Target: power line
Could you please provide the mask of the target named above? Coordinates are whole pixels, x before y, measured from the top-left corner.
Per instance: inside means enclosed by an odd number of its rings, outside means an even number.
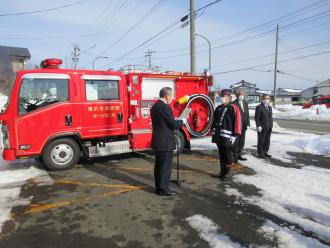
[[[117,58],[114,62],[117,62],[128,56],[128,55],[144,46],[144,45],[148,43],[159,36],[163,33],[169,30],[176,25],[182,21],[182,20],[187,18],[188,16],[189,18],[189,14],[188,14],[167,27],[162,30],[150,38],[140,44],[136,47],[132,49],[123,55]],[[208,7],[221,1],[223,0],[216,0],[198,9],[197,9],[195,13],[204,9]],[[105,66],[109,65],[111,62],[107,64],[103,66]]]
[[[231,38],[245,34],[251,33],[251,31],[255,31],[254,32],[263,27],[268,27],[266,26],[274,25],[274,23],[279,23],[284,21],[287,19],[291,19],[296,16],[297,16],[298,13],[300,13],[299,15],[306,14],[304,11],[308,10],[308,12],[315,10],[314,7],[320,8],[318,7],[323,7],[322,5],[320,6],[319,5],[326,2],[329,3],[329,1],[327,0],[320,0],[322,1],[318,1],[299,9],[279,17],[266,22],[249,28],[245,30],[228,35],[211,41],[211,43],[217,42],[218,41],[227,39]],[[183,48],[170,50],[166,50],[158,51],[159,52],[173,52],[185,50],[189,47],[187,47]],[[303,12],[304,13],[302,13],[299,12]]]
[[[29,11],[13,13],[0,14],[0,17],[11,16],[23,15],[28,14],[40,13],[53,11],[70,7],[78,5],[83,3],[84,2],[89,1],[87,0],[80,0],[82,1],[75,2],[71,4],[63,5],[58,7],[43,9],[39,10]]]
[[[315,80],[307,78],[300,76],[290,73],[279,70],[276,71],[281,74],[282,74],[296,78],[308,81],[312,81],[316,82],[319,80]]]
[[[281,27],[280,26],[280,30],[288,30],[304,24],[307,22],[311,22],[321,18],[323,18],[329,15],[330,15],[330,10],[328,10],[299,20]],[[238,40],[230,42],[229,42],[219,45],[213,47],[212,50],[214,50],[225,47],[252,40],[257,38],[261,38],[273,34],[276,30],[277,29],[272,29],[261,33]],[[154,58],[156,59],[166,59],[180,57],[187,56],[190,54],[186,52],[187,53],[183,53],[175,55],[159,57]],[[196,53],[201,53],[209,51],[207,50],[209,49],[204,49],[199,51]]]
[[[224,64],[214,65],[213,67],[225,66],[239,63],[246,62],[247,62],[264,58],[271,57],[275,55],[273,52],[272,54],[268,54],[266,55],[249,58],[241,60],[239,60],[231,62]],[[326,42],[319,43],[311,45],[298,48],[294,49],[287,50],[287,51],[280,52],[277,54],[284,54],[296,51],[303,50],[310,48],[321,46],[326,44],[330,44],[330,41],[326,41]]]
[[[231,70],[226,71],[222,72],[213,73],[213,75],[223,74],[242,71],[249,70],[251,70],[257,68],[272,65],[275,63],[269,63],[267,64],[263,64],[250,67],[242,68]],[[325,51],[313,54],[303,56],[290,59],[282,60],[283,61],[278,61],[278,63],[284,63],[301,59],[311,57],[325,54],[330,53],[330,50],[327,50]]]
[[[116,45],[123,39],[132,31],[142,22],[151,14],[165,2],[167,0],[159,0],[152,8],[147,11],[147,13],[140,18],[131,28],[120,37],[110,46],[104,50],[101,54],[103,54],[107,52]]]

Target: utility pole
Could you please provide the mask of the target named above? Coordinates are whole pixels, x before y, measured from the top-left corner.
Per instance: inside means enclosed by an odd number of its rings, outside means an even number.
[[[145,52],[145,56],[148,60],[148,69],[151,70],[152,68],[152,54],[156,52],[149,50]]]
[[[195,36],[195,0],[190,0],[190,59],[191,73],[195,73],[196,71],[196,55]]]
[[[279,25],[277,25],[276,34],[276,42],[275,55],[274,76],[274,82],[273,99],[273,107],[276,108],[276,97],[277,91],[276,93],[277,81],[277,67],[278,51],[278,45],[279,39],[278,35],[279,31]]]
[[[72,62],[74,66],[74,69],[78,68],[77,67],[77,63],[79,62],[80,50],[78,44],[76,44],[75,42],[73,51],[71,55],[72,55]]]

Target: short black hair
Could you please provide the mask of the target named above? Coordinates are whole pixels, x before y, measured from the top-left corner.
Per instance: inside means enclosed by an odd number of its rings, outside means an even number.
[[[168,95],[171,95],[172,93],[172,88],[168,87],[164,87],[160,90],[159,95],[160,96],[158,97],[163,98]]]
[[[268,96],[269,97],[271,96],[268,94],[263,94],[262,97],[262,99],[266,99],[264,98]]]

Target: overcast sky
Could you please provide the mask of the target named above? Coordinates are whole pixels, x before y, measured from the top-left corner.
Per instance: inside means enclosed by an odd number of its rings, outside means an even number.
[[[144,56],[146,50],[154,50],[152,63],[163,70],[190,71],[189,46],[189,26],[182,28],[177,24],[157,38],[152,44],[148,43],[125,57],[121,57],[176,21],[188,13],[189,0],[87,0],[77,5],[48,12],[14,16],[0,16],[0,45],[25,47],[30,50],[32,57],[32,64],[39,64],[42,59],[52,57],[63,58],[65,67],[70,67],[73,44],[77,43],[81,51],[78,68],[92,68],[92,61],[97,55],[109,58],[98,59],[95,63],[97,69],[119,68],[128,64],[147,65],[147,61]],[[260,89],[272,89],[273,79],[276,21],[255,29],[235,36],[229,36],[294,12],[295,13],[277,21],[280,26],[279,63],[278,69],[286,74],[278,74],[278,85],[282,87],[303,89],[313,85],[317,80],[321,81],[330,78],[330,0],[224,0],[198,13],[196,20],[196,33],[206,36],[212,42],[212,71],[215,75],[216,83],[223,88],[243,80],[256,84]],[[52,8],[78,2],[78,0],[63,0],[51,1],[31,0],[27,1],[17,0],[1,0],[1,14],[3,14]],[[208,52],[206,42],[197,36],[197,68],[200,73],[208,66]],[[195,0],[197,9],[214,0]],[[142,19],[154,5],[158,6]]]

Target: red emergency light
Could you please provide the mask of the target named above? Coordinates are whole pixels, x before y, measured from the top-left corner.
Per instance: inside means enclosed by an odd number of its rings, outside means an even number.
[[[62,60],[61,59],[49,58],[51,59],[46,59],[41,62],[40,67],[43,68],[51,68],[58,69],[62,63]]]

